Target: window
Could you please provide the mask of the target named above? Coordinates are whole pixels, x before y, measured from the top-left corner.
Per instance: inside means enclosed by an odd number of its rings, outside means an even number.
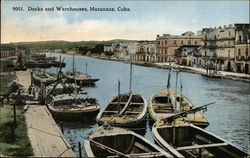
[[[167,45],[167,41],[165,41],[165,45]]]
[[[231,35],[231,31],[229,31],[229,38]]]
[[[239,35],[239,41],[242,41],[242,37],[243,36]]]
[[[207,51],[205,51],[205,56],[207,56]]]
[[[205,40],[207,40],[207,35],[205,35]]]
[[[246,48],[246,58],[248,55],[248,48]]]
[[[160,41],[158,41],[158,45],[160,45]]]
[[[181,44],[183,45],[183,40],[181,40]]]
[[[174,45],[178,44],[177,43],[175,39],[174,41]]]
[[[191,45],[191,41],[189,40],[188,39],[188,44]]]
[[[241,49],[238,49],[238,56],[241,56]]]
[[[163,42],[162,40],[162,44],[163,46]]]
[[[196,44],[194,45],[197,45],[197,41],[193,42]]]

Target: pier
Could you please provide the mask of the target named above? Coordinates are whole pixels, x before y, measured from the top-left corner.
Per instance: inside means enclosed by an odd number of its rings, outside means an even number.
[[[46,106],[38,105],[40,104],[34,104],[39,101],[31,101],[30,103],[25,110],[25,115],[26,123],[28,130],[28,136],[30,140],[33,149],[34,155],[38,157],[42,156],[55,157],[76,157],[70,146],[64,137],[64,136],[60,130]],[[18,71],[20,72],[16,72],[17,80],[23,87],[26,92],[31,83],[31,76],[29,71]]]

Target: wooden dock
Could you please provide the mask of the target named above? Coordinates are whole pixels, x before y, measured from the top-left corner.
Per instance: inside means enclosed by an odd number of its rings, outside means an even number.
[[[33,150],[35,158],[36,157],[40,157],[44,156],[49,157],[76,157],[76,156],[65,139],[64,136],[52,117],[46,106],[36,105],[30,105],[25,113],[26,122],[28,130],[28,134]]]

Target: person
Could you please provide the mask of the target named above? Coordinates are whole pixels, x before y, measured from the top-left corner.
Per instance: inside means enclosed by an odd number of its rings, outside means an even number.
[[[30,95],[32,91],[32,86],[30,85],[28,89],[28,94]]]

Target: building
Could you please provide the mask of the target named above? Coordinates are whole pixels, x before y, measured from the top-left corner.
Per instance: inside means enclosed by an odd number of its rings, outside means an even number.
[[[234,56],[235,68],[234,68],[236,72],[245,73],[250,74],[250,57],[249,53],[250,47],[250,25],[248,24],[235,24],[235,54]]]
[[[157,34],[156,43],[156,61],[159,62],[173,62],[174,60],[174,54],[176,53],[177,49],[184,45],[197,46],[203,45],[202,39],[201,36],[197,35],[190,31],[189,31],[187,32],[186,32],[181,35],[177,35],[163,34],[162,36],[158,35]]]
[[[128,51],[133,53],[129,54],[131,55],[131,59],[135,61],[151,62],[155,62],[156,56],[155,58],[156,46],[156,42],[154,41],[139,41],[134,45],[136,45],[136,49],[135,50],[134,48],[135,52],[130,50]]]
[[[203,59],[202,63],[203,67],[208,67],[209,64],[211,69],[212,69],[228,71],[233,71],[234,59],[234,47],[235,33],[235,29],[233,25],[226,26],[226,24],[224,27],[212,28],[203,28],[201,32],[201,35],[204,42],[204,45],[202,50],[202,59]]]
[[[179,65],[187,66],[191,66],[194,67],[192,66],[198,67],[201,63],[201,56],[199,51],[201,47],[202,46],[196,46],[184,45],[177,49],[177,50],[175,54],[175,63]]]

